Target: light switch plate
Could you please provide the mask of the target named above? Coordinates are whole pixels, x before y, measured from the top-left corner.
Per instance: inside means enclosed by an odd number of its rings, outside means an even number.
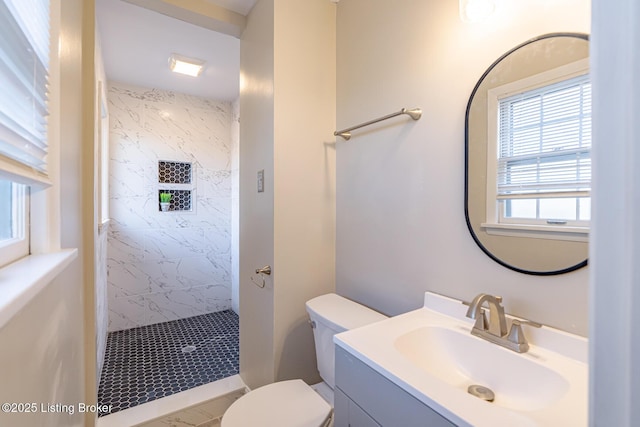
[[[260,192],[264,192],[264,170],[259,170],[257,173],[257,191]]]

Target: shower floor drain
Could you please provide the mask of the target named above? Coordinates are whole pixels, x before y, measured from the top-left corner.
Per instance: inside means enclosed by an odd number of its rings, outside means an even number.
[[[194,345],[188,345],[184,347],[180,350],[184,353],[190,353],[196,350],[196,346]]]
[[[490,389],[486,387],[479,385],[470,385],[468,388],[468,393],[483,400],[490,402],[493,402],[495,398],[494,392]]]

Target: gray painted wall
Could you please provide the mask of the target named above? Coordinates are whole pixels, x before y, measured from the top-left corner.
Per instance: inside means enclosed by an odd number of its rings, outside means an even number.
[[[401,118],[355,132],[350,142],[337,142],[337,209],[336,284],[338,292],[390,315],[398,314],[421,306],[424,292],[428,290],[468,301],[481,292],[503,295],[507,312],[583,335],[587,334],[588,268],[560,276],[537,277],[520,274],[504,268],[487,257],[473,241],[466,227],[464,213],[464,119],[467,102],[475,83],[494,60],[513,47],[535,36],[558,31],[590,32],[589,0],[500,2],[498,10],[485,23],[463,24],[458,16],[458,1],[414,0],[395,2],[384,0],[343,0],[337,6],[337,128],[343,128],[405,108],[422,107],[424,114],[419,122]]]

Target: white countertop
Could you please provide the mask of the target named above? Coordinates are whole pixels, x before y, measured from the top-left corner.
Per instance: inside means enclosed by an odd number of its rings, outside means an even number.
[[[469,335],[470,339],[483,341],[500,353],[512,351],[470,335],[473,321],[465,316],[467,307],[457,300],[427,292],[425,296],[425,306],[420,309],[360,328],[338,334],[333,338],[336,344],[362,361],[367,365],[457,425],[473,427],[517,426],[564,427],[587,425],[588,380],[587,357],[587,342],[585,338],[544,326],[540,329],[526,328],[525,332],[531,346],[527,353],[498,354],[514,360],[546,366],[568,380],[559,398],[535,410],[515,409],[483,401],[429,373],[412,362],[398,350],[398,338],[426,326],[450,329]],[[523,382],[523,392],[527,393],[527,383]],[[544,390],[535,390],[531,393],[544,393]]]

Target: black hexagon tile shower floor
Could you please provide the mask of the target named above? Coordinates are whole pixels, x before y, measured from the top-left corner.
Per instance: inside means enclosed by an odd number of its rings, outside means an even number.
[[[105,358],[98,394],[98,402],[102,405],[112,405],[111,413],[115,412],[237,374],[239,370],[239,325],[238,316],[231,310],[208,314],[126,330],[113,332],[108,335]]]

